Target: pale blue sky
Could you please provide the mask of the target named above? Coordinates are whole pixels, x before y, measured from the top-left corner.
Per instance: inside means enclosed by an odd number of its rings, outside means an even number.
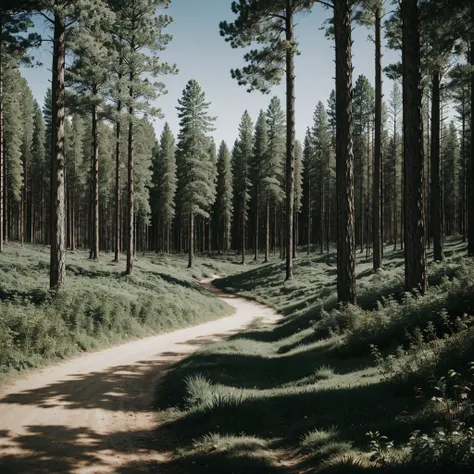
[[[157,134],[161,133],[165,120],[169,122],[174,133],[178,133],[178,121],[176,111],[177,101],[189,79],[197,79],[211,103],[210,114],[217,117],[214,136],[217,143],[224,139],[231,148],[237,135],[241,116],[246,108],[255,121],[261,108],[266,109],[271,97],[257,92],[249,93],[230,76],[230,69],[243,66],[243,50],[234,50],[220,37],[218,25],[221,20],[231,20],[235,17],[230,10],[231,0],[173,0],[167,12],[175,20],[168,30],[173,36],[173,40],[161,57],[165,61],[177,64],[180,72],[177,76],[168,76],[163,78],[169,93],[160,98],[155,105],[161,108],[165,116],[164,120],[154,120]],[[306,127],[312,123],[312,115],[318,100],[326,103],[334,84],[334,50],[332,42],[324,36],[324,32],[320,29],[329,12],[318,5],[310,14],[297,18],[296,34],[302,54],[296,58],[296,121],[297,139],[303,140]],[[368,40],[369,30],[356,26],[353,35],[353,46],[354,84],[358,74],[365,74],[373,84],[374,73],[373,44]],[[45,67],[22,70],[41,105],[49,82],[51,56],[49,51],[38,51],[38,57]],[[383,58],[384,66],[399,59],[397,53],[387,50]],[[272,91],[285,103],[285,91],[283,84]],[[385,95],[388,99],[392,83],[384,79]],[[47,33],[46,25],[40,22],[40,30]]]

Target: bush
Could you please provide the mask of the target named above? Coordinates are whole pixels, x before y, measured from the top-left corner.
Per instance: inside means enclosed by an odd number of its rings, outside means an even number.
[[[431,288],[425,296],[414,295],[406,293],[400,303],[393,298],[388,298],[381,301],[376,309],[372,311],[360,311],[350,318],[350,323],[345,325],[348,329],[346,340],[347,351],[354,355],[369,353],[370,345],[376,345],[382,350],[396,347],[401,344],[407,344],[406,333],[412,333],[417,327],[425,328],[432,323],[439,338],[448,330],[447,321],[451,323],[457,319],[474,312],[474,277],[463,262],[459,267],[455,278],[451,280],[445,279],[437,288]]]
[[[474,363],[470,363],[470,376],[466,380],[457,372],[450,370],[447,377],[440,378],[435,388],[439,394],[431,399],[430,406],[433,416],[437,423],[438,427],[429,434],[422,434],[418,431],[414,432],[410,440],[411,456],[409,463],[420,472],[439,473],[450,472],[455,465],[457,473],[471,472],[474,468],[474,398],[472,390],[474,389]]]
[[[339,435],[339,433],[335,427],[331,427],[326,430],[319,429],[315,429],[304,435],[301,441],[301,447],[305,450],[312,452],[320,448],[324,445],[335,440]]]
[[[413,432],[407,445],[408,450],[403,458],[395,456],[394,443],[378,432],[369,432],[371,461],[380,467],[388,468],[388,472],[411,472],[431,474],[443,474],[449,472],[455,472],[461,474],[471,473],[474,467],[474,363],[470,363],[470,375],[466,379],[454,370],[450,370],[447,377],[441,377],[433,388],[437,393],[428,403],[427,410],[430,418],[438,426],[429,433],[425,434],[418,430]],[[418,390],[418,398],[422,399],[426,398],[423,392]]]

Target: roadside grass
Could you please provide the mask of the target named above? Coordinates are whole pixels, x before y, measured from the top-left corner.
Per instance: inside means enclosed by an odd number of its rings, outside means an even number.
[[[446,250],[449,258],[445,263],[429,265],[431,289],[425,297],[410,297],[403,294],[402,253],[386,250],[383,271],[372,274],[371,260],[361,259],[356,271],[360,308],[339,308],[336,303],[335,286],[335,255],[301,255],[295,263],[295,280],[284,283],[283,263],[275,262],[215,281],[218,287],[270,305],[286,316],[278,323],[235,335],[227,340],[207,347],[176,365],[157,388],[157,406],[160,418],[159,439],[172,439],[175,458],[167,467],[192,474],[209,472],[262,473],[322,472],[326,473],[383,472],[424,472],[422,467],[411,465],[407,444],[413,430],[429,432],[435,427],[433,412],[426,401],[430,399],[431,375],[441,376],[450,363],[467,364],[474,354],[474,334],[467,325],[454,330],[455,322],[474,307],[474,279],[467,270],[470,264],[465,258],[463,245],[458,241],[449,241]],[[427,375],[422,358],[415,366],[410,359],[415,350],[406,335],[412,330],[423,329],[431,323],[438,333],[434,355],[439,357]],[[402,368],[404,359],[409,361],[410,381],[417,384],[409,386],[394,373],[385,373],[383,368],[375,363],[370,348],[371,344],[379,344],[381,357],[397,353]],[[379,432],[395,441],[389,470],[369,454],[369,440],[366,434]],[[423,351],[432,350],[431,341],[421,341]],[[416,397],[414,387],[423,387],[424,397]],[[425,467],[427,472],[433,472],[433,466]]]
[[[80,352],[93,350],[130,340],[172,330],[218,318],[230,313],[233,309],[200,287],[198,280],[216,275],[225,275],[240,270],[240,266],[233,263],[237,257],[229,256],[224,259],[199,257],[194,267],[188,271],[186,255],[139,254],[133,277],[124,276],[124,260],[118,264],[112,262],[112,255],[104,253],[98,262],[88,260],[86,252],[67,253],[67,281],[64,289],[54,296],[48,291],[49,275],[49,247],[9,243],[0,257],[0,374],[39,366],[74,355]]]

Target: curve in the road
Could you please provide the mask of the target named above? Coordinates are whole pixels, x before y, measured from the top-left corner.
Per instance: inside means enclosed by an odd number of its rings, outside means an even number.
[[[93,474],[117,472],[126,473],[139,472],[130,466],[145,465],[148,458],[153,464],[165,460],[159,449],[159,440],[153,438],[157,421],[153,406],[154,389],[166,370],[174,363],[205,345],[262,322],[276,321],[277,317],[273,310],[253,302],[220,292],[207,281],[204,285],[217,296],[235,308],[235,313],[231,316],[196,326],[132,342],[110,349],[85,355],[62,364],[32,373],[0,390],[0,474],[52,474],[56,473]]]

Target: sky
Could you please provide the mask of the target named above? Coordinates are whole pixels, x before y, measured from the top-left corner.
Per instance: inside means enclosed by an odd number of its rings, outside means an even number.
[[[177,65],[180,74],[161,78],[168,88],[168,93],[157,100],[155,105],[161,109],[165,119],[154,119],[154,124],[158,137],[167,121],[176,135],[180,131],[176,108],[178,100],[189,79],[196,79],[205,92],[207,100],[211,103],[209,110],[210,115],[217,117],[213,134],[217,145],[224,139],[231,148],[238,134],[238,128],[242,114],[247,109],[255,122],[260,110],[267,108],[272,96],[276,94],[285,105],[285,91],[284,84],[274,88],[269,96],[257,92],[249,93],[231,77],[230,70],[244,65],[243,50],[232,49],[219,34],[219,22],[223,20],[232,21],[235,16],[231,10],[231,0],[172,0],[171,5],[165,12],[175,19],[166,31],[174,37],[166,51],[161,53],[161,60]],[[327,38],[321,27],[330,12],[317,5],[311,13],[297,17],[295,31],[301,55],[296,58],[296,138],[303,141],[306,128],[312,125],[313,112],[319,100],[326,104],[334,83],[335,68],[333,42]],[[368,38],[370,30],[355,25],[353,35],[353,47],[354,85],[358,74],[364,74],[374,84],[374,45]],[[35,54],[43,66],[22,70],[38,102],[43,103],[46,90],[50,83],[51,53],[47,50],[40,51]],[[383,66],[399,60],[398,52],[384,50]],[[384,96],[389,97],[392,83],[384,77]],[[48,26],[38,19],[36,26],[41,33],[48,34]]]

